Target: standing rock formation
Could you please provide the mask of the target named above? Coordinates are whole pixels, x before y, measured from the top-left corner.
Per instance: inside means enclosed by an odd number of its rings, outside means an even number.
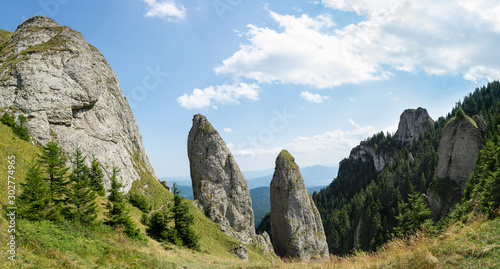
[[[220,224],[222,231],[246,244],[250,243],[255,235],[254,218],[250,194],[246,180],[225,143],[218,133],[203,115],[198,114],[193,117],[193,125],[189,133],[188,142],[188,156],[190,163],[190,170],[193,189],[194,199],[198,200],[198,205],[213,222]]]
[[[433,127],[434,121],[429,115],[426,109],[420,107],[416,109],[408,109],[403,112],[400,117],[400,123],[399,121],[398,129],[395,135],[395,139],[396,139],[407,145],[411,145],[414,139],[418,139],[421,133],[425,132],[429,128]]]
[[[299,258],[303,261],[314,260],[325,260],[329,257],[328,248],[320,215],[309,193],[306,188],[298,166],[295,162],[293,156],[285,150],[282,150],[276,160],[276,165],[274,174],[270,185],[271,211],[270,217],[271,225],[271,231],[274,243],[276,253],[280,256],[287,256]]]
[[[124,187],[124,191],[129,192],[132,182],[140,178],[140,173],[148,173],[157,178],[145,152],[137,124],[128,103],[121,90],[116,76],[102,54],[94,47],[88,44],[81,34],[46,17],[37,16],[24,21],[6,41],[0,39],[0,107],[14,114],[22,113],[27,116],[30,135],[36,144],[44,144],[53,139],[57,140],[64,152],[73,152],[78,145],[87,156],[94,154],[101,163],[105,174],[105,187],[110,188],[109,177],[114,163],[120,170],[119,178]]]
[[[457,117],[450,120],[445,127],[442,132],[440,143],[438,149],[438,163],[435,176],[439,179],[439,184],[435,186],[433,185],[429,188],[427,196],[434,218],[436,219],[447,214],[462,198],[465,187],[470,175],[474,171],[476,164],[476,160],[483,143],[486,127],[484,120],[479,115],[472,118],[466,116],[462,120]]]
[[[420,107],[417,109],[407,109],[401,114],[397,132],[394,136],[395,139],[407,145],[411,145],[414,140],[419,138],[420,134],[433,127],[434,122],[425,109]],[[396,159],[398,150],[394,149],[384,151],[376,150],[374,145],[362,142],[362,143],[351,150],[349,158],[355,160],[360,159],[365,162],[373,161],[376,172],[381,172],[385,167]]]

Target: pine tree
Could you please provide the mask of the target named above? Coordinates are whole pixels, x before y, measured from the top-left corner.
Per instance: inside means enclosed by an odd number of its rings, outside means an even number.
[[[70,169],[66,167],[66,158],[62,152],[61,149],[56,141],[50,141],[44,146],[42,146],[42,151],[38,158],[42,169],[45,174],[45,179],[48,184],[49,188],[50,199],[54,202],[54,206],[47,218],[54,220],[61,220],[60,212],[62,205],[65,201],[65,195],[67,191],[67,186],[68,182],[66,178],[66,173]]]
[[[69,189],[67,195],[65,213],[68,218],[83,224],[91,224],[97,217],[97,204],[95,200],[97,195],[91,187],[89,178],[88,177],[88,168],[85,163],[86,156],[84,157],[79,147],[75,151],[73,154],[72,165],[72,171],[70,177],[69,176],[70,182]]]
[[[39,164],[35,163],[29,167],[25,181],[25,183],[21,183],[22,188],[22,192],[19,197],[19,215],[23,218],[34,221],[43,220],[47,218],[52,203],[48,186],[43,177]]]
[[[174,202],[173,210],[174,226],[174,231],[171,232],[170,235],[173,239],[173,243],[177,243],[176,237],[180,238],[180,241],[187,247],[191,249],[199,250],[199,235],[195,232],[191,226],[194,224],[194,217],[189,213],[189,209],[188,205],[184,203],[184,197],[180,196],[180,192],[175,183],[173,184]]]
[[[397,221],[397,225],[395,228],[396,234],[399,236],[404,236],[408,235],[412,233],[417,229],[421,228],[424,221],[430,217],[431,213],[429,207],[428,209],[423,198],[418,192],[413,191],[409,195],[408,199],[408,203],[404,202],[399,202],[399,215],[395,217]]]
[[[465,114],[465,113],[461,107],[459,106],[457,110],[456,115],[457,119],[464,119],[466,115]]]
[[[164,241],[167,237],[167,227],[169,218],[168,217],[165,213],[166,212],[158,211],[153,213],[147,222],[148,229],[147,227],[146,232],[150,237],[151,237],[159,241]]]
[[[18,117],[18,123],[13,126],[12,127],[13,132],[18,135],[21,139],[28,141],[30,140],[30,138],[27,125],[27,121],[26,117],[22,114],[21,113]]]
[[[10,127],[13,127],[15,124],[15,120],[9,113],[5,112],[2,116],[0,120],[2,124],[6,125]]]
[[[126,235],[133,238],[139,236],[139,230],[135,226],[135,225],[132,221],[127,208],[125,198],[123,192],[121,191],[122,185],[118,182],[117,177],[119,170],[118,168],[114,166],[113,171],[112,177],[110,178],[111,184],[110,194],[108,198],[108,202],[107,207],[108,210],[106,222],[104,223],[114,228],[123,227]]]
[[[103,183],[103,180],[104,176],[102,171],[100,162],[93,156],[90,169],[88,171],[88,177],[90,181],[91,188],[95,191],[100,195],[103,196],[105,195],[105,191]]]

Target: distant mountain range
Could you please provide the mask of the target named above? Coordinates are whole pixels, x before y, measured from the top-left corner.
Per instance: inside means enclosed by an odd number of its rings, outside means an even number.
[[[266,169],[264,170],[243,172],[247,180],[250,191],[250,195],[252,200],[252,206],[254,213],[255,226],[257,227],[265,214],[270,211],[270,188],[269,186],[275,169]],[[334,177],[336,177],[338,169],[337,167],[328,167],[319,165],[300,168],[306,187],[311,194],[315,191],[320,191],[320,189],[325,187],[330,184]],[[162,181],[167,181],[172,188],[174,182],[176,182],[181,195],[187,199],[192,200],[194,197],[191,185],[191,180],[189,176],[184,177],[164,177],[159,179]]]
[[[318,165],[307,167],[300,169],[302,176],[303,176],[306,187],[325,186],[331,183],[332,179],[337,176],[338,167],[330,167]],[[248,183],[249,189],[252,189],[265,186],[269,187],[274,171],[274,169],[264,169],[266,170],[251,171],[243,172]],[[175,181],[178,186],[191,186],[191,180],[189,176],[183,176],[181,177],[164,177],[159,179],[162,181],[167,181],[171,187]]]

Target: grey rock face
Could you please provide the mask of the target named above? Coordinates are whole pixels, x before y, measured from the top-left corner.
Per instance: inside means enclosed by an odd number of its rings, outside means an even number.
[[[103,166],[105,187],[110,188],[109,176],[111,176],[113,163],[120,169],[119,179],[124,186],[124,191],[128,192],[134,181],[140,178],[138,171],[142,169],[156,177],[153,169],[148,160],[137,124],[128,103],[121,90],[116,76],[107,62],[97,49],[87,43],[81,34],[67,27],[59,25],[50,18],[38,16],[29,19],[19,26],[7,42],[5,47],[0,53],[0,107],[16,114],[21,113],[27,116],[30,135],[35,143],[44,144],[53,139],[57,140],[64,151],[70,153],[79,145],[85,154],[90,155],[94,154]]]
[[[248,253],[246,247],[244,245],[240,245],[238,246],[232,250],[233,254],[234,255],[239,258],[243,260],[248,261],[249,260],[248,255]]]
[[[403,112],[400,117],[400,121],[398,127],[398,129],[395,135],[395,138],[405,144],[410,145],[412,144],[414,139],[418,139],[421,133],[425,132],[428,129],[433,127],[434,121],[429,115],[426,109],[420,107],[416,109],[408,109]]]
[[[193,125],[189,133],[188,140],[188,156],[190,163],[190,169],[194,198],[198,201],[198,205],[213,222],[220,224],[221,230],[227,234],[246,244],[250,243],[255,235],[254,217],[250,195],[246,179],[241,172],[236,162],[225,143],[217,132],[203,115],[198,114],[193,117]]]
[[[276,253],[280,256],[288,256],[301,259],[302,261],[315,260],[324,260],[328,258],[328,248],[320,215],[310,195],[305,187],[300,171],[292,156],[286,150],[282,150],[276,160],[276,168],[270,185],[271,211],[270,217],[271,225],[271,231],[274,243]]]
[[[459,202],[462,197],[467,182],[471,173],[474,171],[477,157],[482,146],[486,125],[483,119],[478,116],[471,118],[466,116],[465,119],[460,119],[454,118],[449,121],[442,132],[440,143],[438,149],[438,164],[436,170],[435,176],[443,180],[447,186],[443,186],[438,190],[430,188],[427,195],[427,199],[431,207],[435,219],[445,215]]]
[[[387,165],[391,163],[395,160],[397,156],[397,152],[396,150],[389,152],[377,153],[374,147],[369,145],[361,144],[351,150],[349,158],[356,159],[360,159],[367,163],[370,159],[373,161],[376,171],[379,172],[383,170]]]
[[[273,263],[274,263],[275,258],[277,258],[272,244],[268,233],[264,231],[262,235],[259,234],[254,237],[254,242],[256,242],[264,247],[264,251],[263,252],[269,260]]]
[[[465,190],[465,186],[469,178],[470,174],[474,171],[477,157],[482,146],[483,140],[483,133],[485,129],[485,124],[483,119],[479,117],[474,118],[478,121],[466,116],[466,118],[461,120],[455,119],[450,120],[443,130],[438,150],[438,163],[436,172],[436,176],[440,178],[448,178],[454,181],[460,187],[461,191]]]

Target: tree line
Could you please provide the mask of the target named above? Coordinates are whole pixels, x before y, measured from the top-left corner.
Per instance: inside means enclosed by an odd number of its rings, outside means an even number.
[[[86,226],[93,226],[104,224],[124,233],[129,238],[141,240],[145,238],[132,220],[127,202],[145,212],[149,212],[152,208],[144,196],[133,192],[127,197],[122,190],[123,186],[117,178],[120,171],[117,167],[113,166],[107,198],[104,186],[104,174],[100,163],[93,155],[89,166],[87,166],[87,156],[84,156],[81,149],[77,147],[70,157],[66,156],[56,141],[51,141],[40,147],[40,153],[29,167],[18,198],[19,216],[30,221],[48,220],[61,223],[67,221]],[[199,250],[199,237],[192,228],[194,221],[184,200],[180,195],[178,190],[174,185],[174,202],[170,211],[156,211],[150,219],[146,213],[141,221],[147,226],[147,234],[155,239],[190,248]],[[99,215],[99,206],[97,201],[99,196],[104,197],[106,210],[104,221],[96,221]],[[162,222],[158,221],[159,216],[163,217]]]
[[[464,219],[473,211],[482,212],[492,218],[500,215],[500,114],[500,82],[494,81],[476,90],[457,103],[450,113],[438,119],[432,128],[421,134],[419,139],[410,146],[403,145],[389,134],[379,133],[361,143],[373,146],[378,154],[391,154],[396,152],[396,160],[380,172],[376,172],[373,162],[346,158],[340,162],[338,174],[330,185],[318,192],[313,193],[312,197],[321,215],[330,253],[342,255],[358,251],[375,251],[391,238],[408,236],[419,230],[437,231],[455,221]],[[487,124],[487,138],[477,160],[476,168],[467,184],[463,200],[446,218],[435,223],[431,219],[431,213],[423,195],[432,186],[436,187],[446,183],[434,176],[438,161],[437,149],[439,145],[442,130],[448,121],[454,117],[458,120],[478,114],[482,116]],[[265,232],[269,226],[267,215],[256,230]]]

